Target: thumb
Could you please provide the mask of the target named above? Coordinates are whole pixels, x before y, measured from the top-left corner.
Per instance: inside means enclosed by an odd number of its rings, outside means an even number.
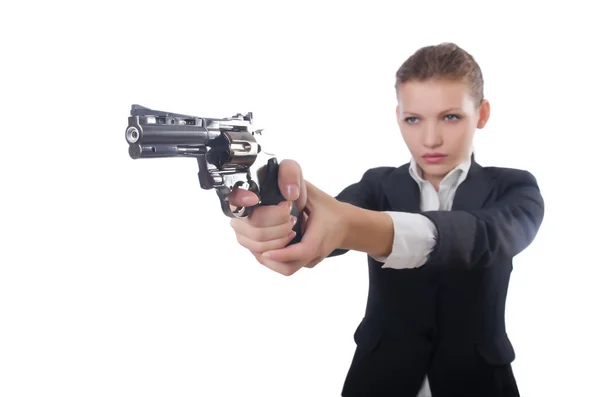
[[[281,162],[279,167],[278,182],[280,191],[285,198],[290,201],[296,201],[296,204],[299,210],[303,209],[306,203],[306,189],[300,165],[295,161],[286,159]]]

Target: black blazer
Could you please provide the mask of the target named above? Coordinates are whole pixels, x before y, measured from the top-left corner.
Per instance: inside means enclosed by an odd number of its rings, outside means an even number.
[[[436,245],[426,264],[418,269],[382,269],[381,264],[369,256],[369,290],[365,314],[354,335],[357,346],[341,395],[415,397],[426,374],[434,397],[511,397],[519,395],[510,364],[516,356],[505,329],[505,301],[514,257],[532,242],[543,219],[544,203],[535,178],[527,171],[494,167],[483,167],[473,161],[467,177],[457,190],[451,211],[420,212],[420,192],[417,184],[409,174],[409,165],[375,168],[366,172],[361,180],[343,190],[336,199],[370,210],[420,213],[430,219],[437,229]],[[335,250],[330,256],[342,255],[346,250]]]

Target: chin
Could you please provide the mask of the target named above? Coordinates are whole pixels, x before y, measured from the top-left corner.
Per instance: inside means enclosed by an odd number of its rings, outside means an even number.
[[[432,176],[443,176],[452,170],[454,167],[444,162],[440,162],[442,163],[432,164],[428,163],[420,164],[419,165],[423,171],[425,173]]]

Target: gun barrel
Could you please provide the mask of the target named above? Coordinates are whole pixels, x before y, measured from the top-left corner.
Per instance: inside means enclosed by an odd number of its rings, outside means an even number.
[[[129,123],[126,133],[126,139],[129,144],[129,154],[132,159],[145,158],[178,157],[187,157],[205,154],[210,141],[218,137],[220,132],[205,128],[201,119],[190,119],[182,120],[171,118],[157,122],[159,118],[152,116],[133,116],[129,118]]]
[[[126,137],[127,141],[131,144],[136,143],[143,144],[175,144],[198,145],[207,145],[210,139],[214,139],[219,133],[211,134],[210,131],[202,127],[192,126],[182,126],[146,125],[132,124],[127,128]]]

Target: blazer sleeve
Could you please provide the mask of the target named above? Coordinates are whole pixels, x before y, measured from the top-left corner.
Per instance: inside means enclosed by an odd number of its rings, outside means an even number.
[[[381,167],[370,169],[363,174],[361,180],[343,189],[335,198],[339,201],[348,203],[361,208],[372,210],[376,210],[379,196],[378,192],[380,188],[379,181],[382,175],[387,169],[387,167]],[[328,255],[328,257],[338,256],[344,254],[349,251],[346,249],[337,249]]]
[[[428,211],[420,213],[432,221],[436,229],[437,240],[426,264],[434,264],[456,266],[466,269],[489,266],[499,259],[511,259],[531,244],[537,233],[544,217],[544,202],[535,178],[532,174],[526,171],[518,171],[510,178],[510,182],[493,205],[483,209],[467,211]]]

